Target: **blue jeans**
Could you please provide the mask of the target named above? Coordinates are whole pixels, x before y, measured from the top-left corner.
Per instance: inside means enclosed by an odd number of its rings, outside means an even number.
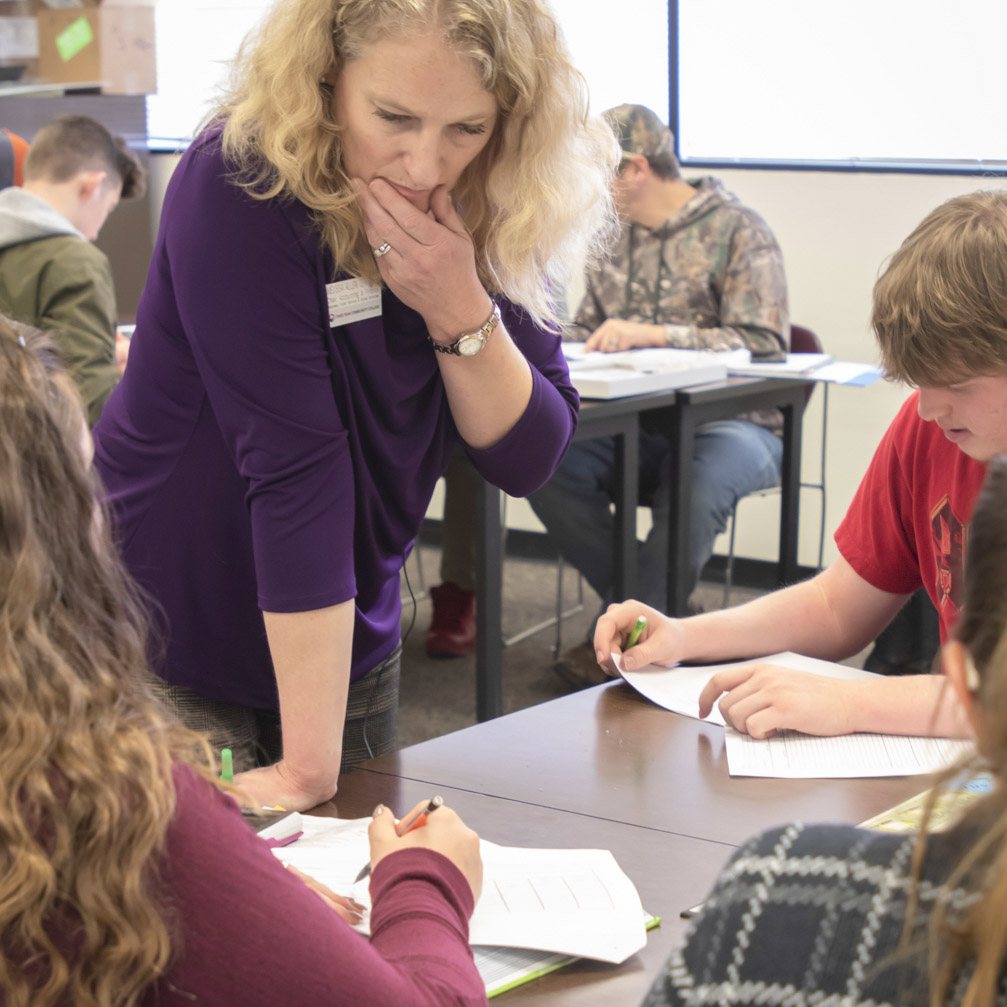
[[[579,570],[605,603],[612,601],[612,547],[615,523],[610,507],[614,497],[615,438],[599,438],[572,444],[552,479],[528,499],[565,561]],[[705,424],[697,429],[694,440],[691,514],[690,589],[698,582],[700,572],[712,553],[716,535],[724,531],[737,500],[752,492],[779,484],[781,475],[782,443],[779,437],[752,422],[733,419]],[[640,431],[639,446],[640,498],[651,502],[654,527],[640,548],[637,599],[666,612],[669,501],[671,491],[670,444],[662,435]]]

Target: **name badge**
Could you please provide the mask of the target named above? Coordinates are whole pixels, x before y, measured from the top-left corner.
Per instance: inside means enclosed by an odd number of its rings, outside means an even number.
[[[381,315],[381,288],[370,284],[359,277],[326,284],[330,326],[339,326],[376,317]]]

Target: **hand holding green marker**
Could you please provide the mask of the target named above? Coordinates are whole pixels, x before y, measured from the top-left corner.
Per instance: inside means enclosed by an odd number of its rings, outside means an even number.
[[[627,640],[623,649],[627,650],[633,647],[638,641],[647,624],[648,619],[644,616],[639,616]]]
[[[224,747],[221,751],[221,758],[222,770],[220,776],[222,780],[229,783],[233,782],[234,775],[233,768],[233,759],[231,749]]]

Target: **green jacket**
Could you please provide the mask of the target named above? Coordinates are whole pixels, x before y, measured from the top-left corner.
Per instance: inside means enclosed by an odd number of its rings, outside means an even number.
[[[93,426],[119,377],[115,361],[116,305],[111,271],[107,257],[39,197],[22,189],[10,188],[0,191],[0,310],[14,319],[48,331],[58,343],[67,368],[78,385],[87,411],[89,424]]]

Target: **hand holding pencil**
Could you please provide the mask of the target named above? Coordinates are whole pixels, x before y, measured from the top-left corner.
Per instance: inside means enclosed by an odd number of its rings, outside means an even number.
[[[685,658],[682,620],[671,619],[658,611],[637,601],[630,600],[623,603],[611,605],[597,621],[594,638],[594,645],[598,662],[609,674],[615,674],[612,656],[622,656],[622,665],[625,670],[635,670],[648,664],[673,664]]]
[[[397,823],[389,808],[380,804],[376,809],[369,829],[371,869],[375,868],[384,857],[398,850],[409,848],[428,848],[442,854],[454,863],[466,878],[477,902],[481,891],[483,867],[479,850],[479,839],[477,834],[465,825],[452,809],[432,800],[424,800],[418,804]]]

